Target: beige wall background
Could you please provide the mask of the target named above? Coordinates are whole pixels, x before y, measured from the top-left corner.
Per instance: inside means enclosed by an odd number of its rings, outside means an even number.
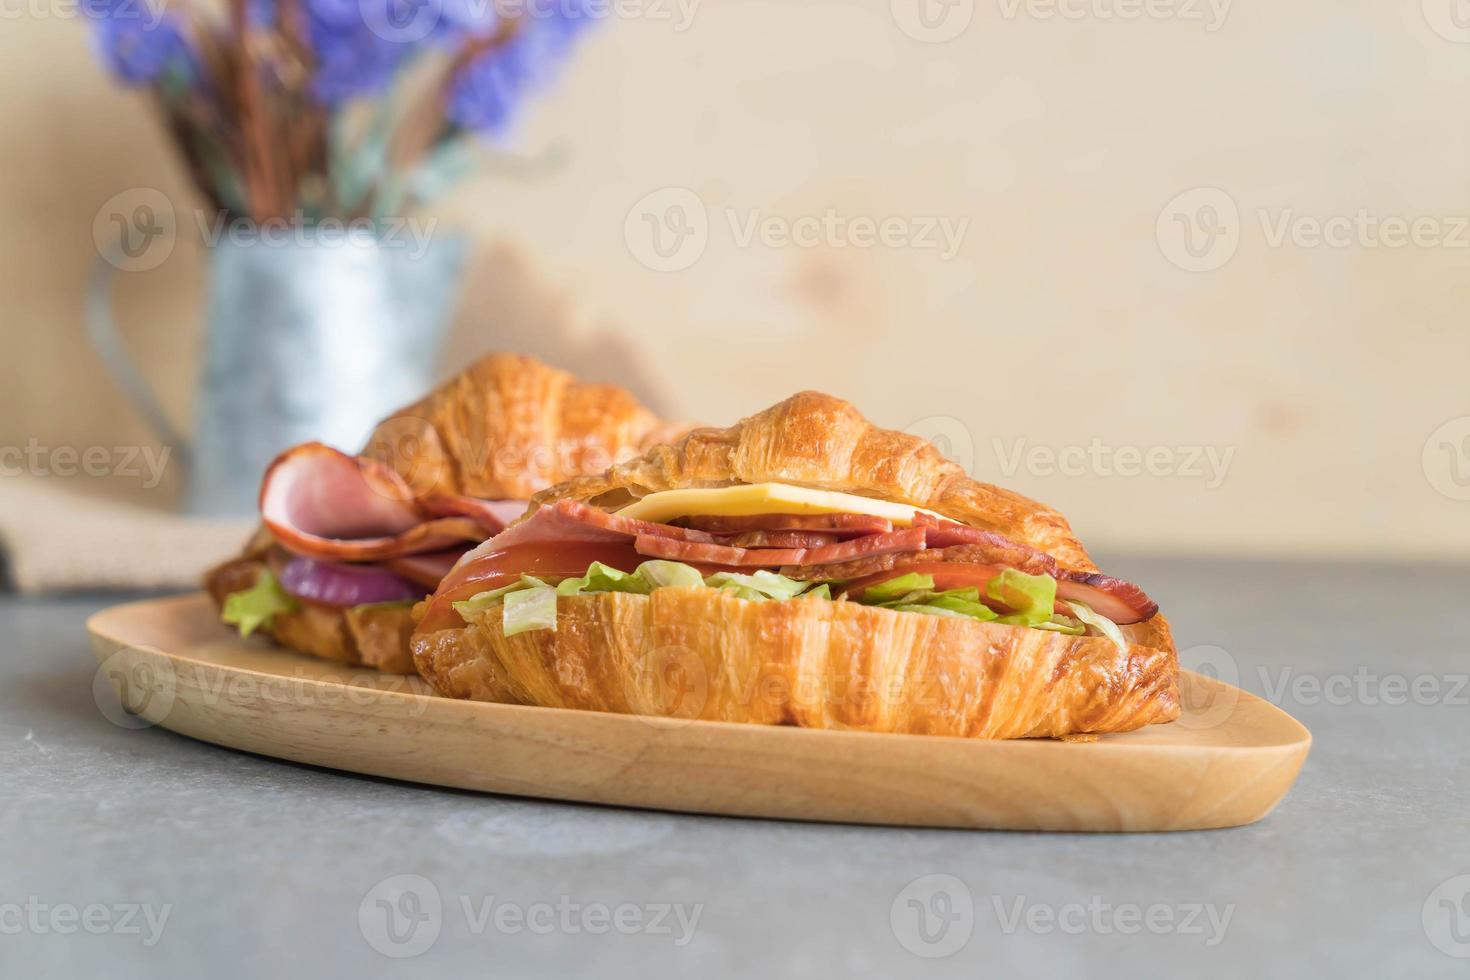
[[[943,436],[976,474],[1060,506],[1090,543],[1139,551],[1464,557],[1470,535],[1470,441],[1470,337],[1470,34],[1449,18],[1449,1],[1305,0],[1301,3],[1092,0],[932,0],[928,34],[909,0],[848,2],[704,0],[685,25],[672,5],[607,23],[528,120],[524,152],[561,148],[564,164],[528,178],[487,172],[431,211],[477,243],[446,366],[486,349],[524,349],[599,379],[625,381],[668,413],[723,423],[808,386],[852,397],[877,422]],[[184,210],[197,205],[141,95],[112,88],[90,59],[84,23],[40,9],[0,26],[0,314],[7,355],[0,363],[0,444],[115,445],[152,439],[85,343],[80,307],[97,209],[118,191],[153,186]],[[178,420],[190,416],[206,264],[202,247],[186,239],[160,269],[124,277],[117,295],[132,348]],[[753,218],[768,228],[830,213],[844,221],[895,219],[892,241],[861,248],[834,232],[809,245],[741,235]],[[1352,227],[1337,243],[1312,243],[1312,221],[1420,220],[1417,242]],[[703,253],[658,259],[646,222],[690,218]],[[931,218],[965,229],[953,256],[914,240]],[[1071,473],[1048,468],[1047,451],[1091,454]],[[1119,476],[1133,450],[1157,472]],[[1180,236],[1193,220],[1201,258],[1191,258]],[[1211,250],[1203,228],[1224,228]],[[139,493],[116,479],[106,492]]]

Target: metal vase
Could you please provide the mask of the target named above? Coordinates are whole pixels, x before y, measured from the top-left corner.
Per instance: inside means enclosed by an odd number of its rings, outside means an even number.
[[[380,419],[423,395],[429,386],[452,312],[465,248],[458,236],[435,235],[410,247],[359,234],[329,236],[299,231],[286,241],[222,239],[211,248],[209,306],[194,439],[181,455],[189,464],[184,509],[198,516],[244,515],[254,511],[262,471],[279,452],[297,443],[315,440],[355,453]],[[119,379],[167,442],[171,434],[151,393],[121,355],[104,301],[91,303],[94,340]]]

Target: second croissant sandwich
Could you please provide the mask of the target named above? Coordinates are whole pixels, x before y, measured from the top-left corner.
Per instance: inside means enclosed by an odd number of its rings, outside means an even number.
[[[486,701],[711,720],[986,738],[1060,736],[1127,731],[1178,717],[1177,657],[1167,622],[1141,588],[1098,571],[1060,513],[1013,493],[972,479],[924,439],[872,426],[849,402],[807,391],[725,429],[700,429],[596,476],[570,480],[536,495],[526,516],[462,558],[423,607],[410,644],[418,671],[444,695]]]
[[[431,592],[463,553],[522,514],[531,494],[568,477],[597,472],[673,432],[620,387],[585,383],[529,357],[501,354],[484,357],[417,403],[382,421],[357,457],[313,442],[282,453],[265,474],[260,495],[262,526],[242,555],[207,572],[205,584],[227,620],[247,634],[259,629],[286,646],[327,659],[397,673],[415,673],[407,644],[412,604]]]

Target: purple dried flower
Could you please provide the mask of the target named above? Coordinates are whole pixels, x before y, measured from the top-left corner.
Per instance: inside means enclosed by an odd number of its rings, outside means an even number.
[[[496,10],[494,0],[437,0],[441,17],[447,34],[456,37],[490,37],[500,25],[501,18]]]
[[[100,58],[111,72],[124,83],[138,85],[151,84],[172,68],[194,72],[193,56],[176,22],[166,14],[151,20],[142,5],[115,5],[92,1],[85,9],[94,20],[93,42]]]
[[[561,1],[553,11],[536,4],[528,5],[526,14],[509,40],[472,61],[453,82],[447,108],[448,117],[458,125],[489,137],[501,136],[514,120],[516,111],[535,89],[547,83],[569,52],[573,42],[593,21],[593,17],[579,6]]]
[[[326,104],[335,106],[354,98],[376,95],[388,86],[403,64],[429,46],[447,46],[483,29],[484,12],[494,9],[489,0],[306,0],[310,39],[318,60],[315,93]]]

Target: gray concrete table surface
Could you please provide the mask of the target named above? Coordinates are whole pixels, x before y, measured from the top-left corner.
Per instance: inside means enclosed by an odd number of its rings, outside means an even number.
[[[293,765],[196,742],[161,729],[128,730],[108,722],[95,703],[83,617],[119,597],[0,601],[0,977],[521,976],[673,977],[772,976],[1467,976],[1470,952],[1470,720],[1465,604],[1470,568],[1121,559],[1107,566],[1146,585],[1171,616],[1186,666],[1209,662],[1237,672],[1242,687],[1282,705],[1314,731],[1315,747],[1296,786],[1277,810],[1255,826],[1215,832],[1125,835],[1000,833],[806,824],[619,810],[440,790]]]

